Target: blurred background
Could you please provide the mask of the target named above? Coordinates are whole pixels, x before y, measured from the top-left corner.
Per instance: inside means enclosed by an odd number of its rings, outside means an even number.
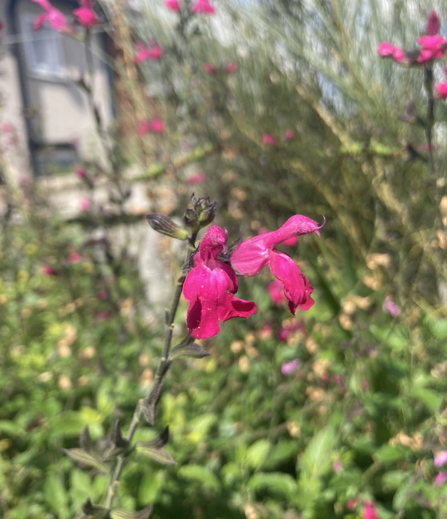
[[[153,232],[143,215],[160,212],[180,222],[192,192],[219,202],[216,223],[229,229],[230,242],[276,229],[295,213],[326,223],[319,236],[309,235],[282,249],[295,258],[315,289],[315,307],[292,318],[269,273],[240,280],[240,297],[258,302],[257,316],[225,323],[219,335],[202,343],[211,355],[203,359],[179,359],[172,366],[159,407],[158,424],[170,426],[171,438],[167,448],[178,464],[164,468],[146,458],[130,458],[119,486],[119,506],[134,511],[154,503],[153,518],[218,519],[447,518],[447,286],[446,105],[436,100],[435,120],[427,123],[427,67],[437,82],[445,80],[442,60],[433,66],[405,67],[379,57],[376,48],[384,40],[411,50],[426,31],[427,17],[434,8],[441,17],[441,34],[447,35],[447,10],[442,2],[307,0],[215,0],[207,2],[148,0],[116,0],[94,4],[95,23],[83,25],[77,1],[59,0],[51,5],[67,17],[67,25],[57,26],[45,1],[3,0],[0,6],[1,29],[0,94],[0,517],[16,519],[72,518],[88,497],[100,503],[107,491],[108,477],[63,455],[62,448],[75,448],[86,424],[95,443],[108,435],[117,417],[126,429],[138,400],[146,396],[152,384],[163,342],[163,313],[179,275],[184,244]],[[182,300],[175,333],[184,336],[187,304]],[[42,29],[35,31],[35,21],[47,12]],[[147,440],[152,432],[141,429],[135,438]]]

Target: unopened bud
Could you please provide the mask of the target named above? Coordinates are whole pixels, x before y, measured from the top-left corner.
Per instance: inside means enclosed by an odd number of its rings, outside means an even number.
[[[176,239],[182,240],[186,240],[188,237],[188,232],[184,229],[177,225],[172,219],[167,216],[157,213],[153,213],[155,214],[146,215],[146,218],[150,226],[156,231]]]
[[[192,195],[188,207],[185,212],[184,217],[185,225],[196,230],[197,230],[210,224],[214,220],[217,206],[217,202],[211,202],[209,197],[203,198],[198,198]]]

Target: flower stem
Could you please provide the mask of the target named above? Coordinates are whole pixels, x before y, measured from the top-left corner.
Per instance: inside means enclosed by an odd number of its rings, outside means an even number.
[[[163,349],[156,373],[153,387],[149,393],[143,401],[139,401],[134,412],[133,416],[126,438],[129,446],[141,421],[141,404],[149,404],[154,396],[159,395],[166,374],[170,366],[169,354],[171,348],[175,317],[177,312],[183,287],[191,260],[195,250],[195,244],[197,236],[197,232],[193,232],[189,239],[189,245],[182,271],[177,283],[169,311],[166,316],[165,329],[165,335]],[[106,508],[110,510],[113,503],[121,474],[127,460],[125,456],[120,456],[118,460],[110,480],[106,503]]]

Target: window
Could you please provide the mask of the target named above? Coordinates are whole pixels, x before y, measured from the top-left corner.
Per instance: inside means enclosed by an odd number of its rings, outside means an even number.
[[[61,40],[61,35],[53,29],[46,23],[40,31],[34,31],[34,23],[37,16],[32,13],[24,13],[21,18],[22,33],[24,40],[25,52],[28,70],[33,73],[48,77],[62,77],[64,73],[64,64]]]

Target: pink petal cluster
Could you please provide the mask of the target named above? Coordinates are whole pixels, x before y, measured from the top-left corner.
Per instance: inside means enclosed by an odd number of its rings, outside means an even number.
[[[388,295],[385,299],[383,304],[383,308],[393,317],[396,317],[400,315],[401,311],[400,307],[394,302],[392,298]]]
[[[3,122],[1,126],[1,131],[5,133],[10,133],[12,132],[14,128],[12,124],[9,122]]]
[[[89,210],[91,207],[91,201],[88,197],[84,196],[80,198],[80,206],[81,210],[85,212]]]
[[[282,363],[281,369],[281,373],[286,376],[288,376],[292,374],[301,367],[302,363],[300,359],[294,359],[290,361],[283,364]]]
[[[251,276],[258,274],[264,267],[268,265],[273,274],[284,286],[284,293],[289,302],[289,309],[294,315],[299,305],[304,311],[310,309],[314,303],[311,297],[313,289],[309,282],[293,259],[288,255],[275,248],[289,238],[318,231],[321,227],[314,221],[304,215],[296,215],[288,219],[285,224],[276,231],[263,234],[242,242],[231,257],[231,264],[240,275]]]
[[[362,514],[363,519],[379,519],[379,518],[374,502],[370,501],[367,501],[364,506]]]
[[[422,47],[422,49],[417,60],[419,64],[425,64],[435,59],[439,59],[443,57],[446,49],[447,41],[440,35],[427,35],[418,39],[417,41]]]
[[[443,485],[447,480],[447,472],[441,472],[437,474],[437,475],[434,482],[434,486],[437,487]]]
[[[69,262],[72,264],[76,264],[82,261],[82,256],[78,252],[74,252],[70,254],[69,258]]]
[[[206,174],[204,172],[200,172],[186,179],[186,183],[189,185],[196,185],[205,182],[206,178]]]
[[[211,15],[216,13],[216,11],[213,5],[207,0],[196,0],[196,1],[193,6],[192,11],[194,14],[206,14]]]
[[[409,63],[409,59],[408,59],[404,50],[388,42],[382,42],[378,48],[378,52],[381,57],[387,58],[391,58],[395,61],[401,63]]]
[[[161,60],[163,53],[163,49],[155,42],[149,49],[144,42],[139,41],[135,43],[135,46],[137,51],[134,58],[135,63],[140,64],[145,61],[150,60]]]
[[[203,66],[204,71],[209,74],[215,74],[216,72],[216,68],[211,64],[212,63],[206,62]]]
[[[72,30],[68,23],[67,17],[59,10],[54,7],[50,4],[49,0],[31,0],[33,1],[41,6],[46,12],[40,15],[36,20],[34,24],[34,29],[37,31],[41,29],[46,22],[49,22],[53,29],[59,32],[72,32]]]
[[[144,120],[139,123],[138,134],[141,136],[145,135],[150,132],[155,133],[161,133],[165,130],[165,126],[163,120],[159,118],[156,118],[151,120]]]
[[[426,31],[427,35],[432,36],[436,35],[439,33],[440,29],[440,24],[441,26],[439,15],[434,11],[432,11],[427,21],[427,26]]]
[[[219,255],[226,250],[226,245],[228,236],[226,229],[213,225],[208,231],[201,242],[198,251],[194,257],[194,267],[188,274],[184,283],[183,292],[185,299],[190,302],[187,314],[187,326],[193,338],[202,339],[212,337],[218,334],[220,330],[220,323],[235,317],[241,317],[246,318],[256,313],[257,307],[254,302],[243,300],[235,297],[238,287],[236,274],[230,265],[219,259]]]
[[[447,464],[447,451],[441,451],[436,454],[434,458],[434,465],[439,468],[442,467]]]
[[[101,23],[101,22],[97,15],[93,9],[91,0],[80,0],[80,8],[73,11],[73,14],[77,17],[79,24],[87,28],[91,28]]]
[[[291,129],[287,129],[284,135],[285,139],[289,141],[294,139],[295,137],[295,132]]]
[[[165,5],[167,8],[174,12],[179,12],[181,11],[181,7],[179,1],[177,0],[166,0]]]
[[[59,274],[59,273],[55,268],[50,265],[45,265],[43,268],[43,273],[47,276],[58,276]]]
[[[236,72],[238,68],[237,64],[234,62],[229,62],[226,67],[226,72],[230,74]]]
[[[267,134],[263,134],[262,139],[263,143],[268,145],[272,145],[273,146],[278,144],[278,142],[276,138],[271,134],[265,133]]]
[[[272,301],[275,305],[280,305],[286,302],[287,300],[284,293],[284,286],[281,281],[277,280],[275,280],[268,285],[268,291],[270,295],[270,297]]]
[[[77,167],[75,170],[75,173],[77,177],[81,179],[85,179],[87,175],[86,171],[85,169],[81,167]]]

